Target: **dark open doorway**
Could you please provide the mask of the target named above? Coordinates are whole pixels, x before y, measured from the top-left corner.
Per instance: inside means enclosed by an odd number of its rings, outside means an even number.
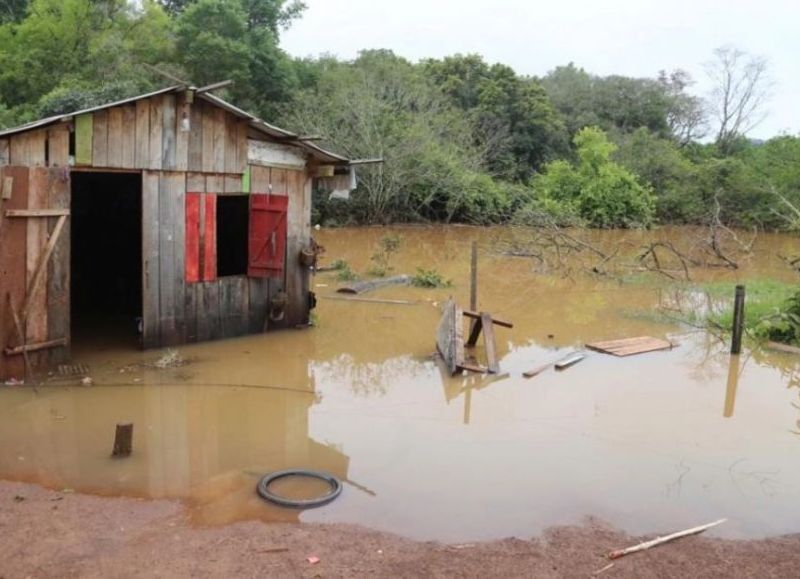
[[[72,185],[71,212],[71,320],[73,344],[80,349],[82,344],[100,346],[138,346],[140,321],[142,314],[142,230],[141,175],[137,173],[93,173],[73,172],[71,176]]]

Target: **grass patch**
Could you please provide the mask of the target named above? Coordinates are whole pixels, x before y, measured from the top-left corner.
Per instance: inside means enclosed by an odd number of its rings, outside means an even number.
[[[439,272],[434,269],[429,270],[422,268],[417,268],[417,273],[411,278],[411,284],[416,287],[427,288],[444,288],[452,286],[452,280],[445,280]]]

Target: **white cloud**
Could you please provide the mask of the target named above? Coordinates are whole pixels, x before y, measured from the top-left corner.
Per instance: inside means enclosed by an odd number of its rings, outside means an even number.
[[[542,75],[554,67],[572,61],[593,73],[653,76],[661,69],[685,68],[697,79],[696,92],[705,92],[703,63],[710,59],[714,48],[729,43],[749,52],[768,57],[774,85],[769,117],[751,135],[764,138],[782,131],[800,133],[800,59],[800,2],[793,0],[553,0],[546,1],[498,0],[477,2],[465,0],[411,0],[386,2],[378,0],[306,0],[308,11],[283,36],[282,45],[291,55],[306,56],[329,52],[343,58],[353,58],[363,48],[388,48],[412,60],[458,53],[480,53],[490,62],[504,62],[523,74]]]

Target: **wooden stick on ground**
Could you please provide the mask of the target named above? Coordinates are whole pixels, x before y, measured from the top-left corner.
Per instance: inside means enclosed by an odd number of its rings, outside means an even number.
[[[608,558],[613,560],[637,552],[647,550],[651,548],[683,537],[701,533],[711,528],[719,525],[727,521],[727,519],[721,519],[714,522],[671,534],[648,541],[623,549],[613,551],[608,554]]]

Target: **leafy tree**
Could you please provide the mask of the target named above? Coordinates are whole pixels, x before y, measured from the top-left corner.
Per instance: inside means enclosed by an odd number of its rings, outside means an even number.
[[[29,0],[4,0],[0,6],[0,25],[8,23],[13,23],[21,21],[23,19],[28,8]]]
[[[616,147],[598,127],[587,127],[578,132],[574,140],[578,159],[575,165],[562,160],[552,162],[546,166],[543,172],[534,179],[533,186],[539,202],[547,206],[561,206],[560,210],[577,215],[592,227],[604,228],[629,227],[643,227],[652,224],[654,213],[654,198],[649,186],[642,186],[633,174],[611,160],[611,156]]]
[[[229,0],[230,3],[236,4],[245,11],[248,29],[267,27],[276,36],[282,28],[287,28],[295,19],[299,18],[306,7],[305,3],[299,0]],[[158,0],[159,4],[171,15],[177,16],[199,0]]]
[[[567,135],[561,120],[549,101],[546,92],[537,80],[518,76],[510,67],[501,64],[489,65],[478,55],[458,55],[438,60],[429,60],[423,63],[425,72],[457,108],[467,113],[473,128],[473,136],[476,146],[485,151],[486,168],[493,174],[504,179],[525,181],[545,162],[567,152]]]
[[[231,78],[235,84],[229,91],[230,96],[238,105],[268,117],[274,116],[280,104],[289,100],[296,83],[291,61],[279,47],[277,35],[270,26],[252,27],[245,6],[238,1],[216,0],[195,0],[178,16],[176,29],[178,56],[193,83],[200,85]]]

